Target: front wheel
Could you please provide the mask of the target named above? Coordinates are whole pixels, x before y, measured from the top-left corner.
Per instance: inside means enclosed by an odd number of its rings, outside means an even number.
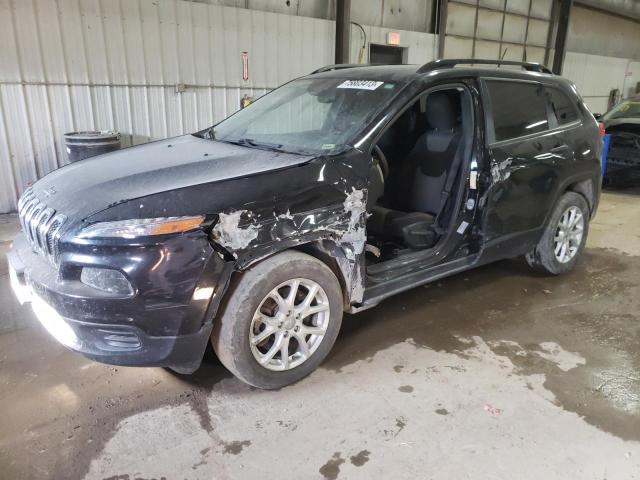
[[[325,264],[311,256],[296,251],[289,251],[274,256],[249,269],[232,282],[218,317],[215,321],[211,340],[213,347],[221,362],[235,375],[248,384],[265,389],[275,389],[296,382],[315,370],[331,349],[340,329],[342,317],[342,295],[337,278]]]
[[[571,270],[584,250],[588,233],[590,212],[586,200],[580,195],[573,192],[567,192],[560,199],[556,205],[541,239],[538,244],[525,258],[529,265],[537,270],[556,275],[565,273]]]

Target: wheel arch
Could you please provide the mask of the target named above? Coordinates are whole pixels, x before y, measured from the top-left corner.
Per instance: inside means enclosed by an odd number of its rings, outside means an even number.
[[[356,304],[361,303],[364,290],[364,275],[362,274],[363,264],[362,254],[354,255],[349,243],[347,246],[331,240],[317,240],[293,247],[292,249],[309,255],[324,263],[334,274],[339,281],[343,296],[343,307],[345,311],[349,310],[352,304]]]
[[[590,217],[592,218],[597,210],[599,189],[592,178],[587,178],[582,180],[576,181],[567,185],[563,193],[572,192],[579,194],[585,198],[590,211]]]
[[[579,194],[585,199],[590,210],[590,217],[594,217],[599,201],[600,189],[600,185],[591,173],[585,173],[578,175],[570,176],[566,178],[560,183],[555,191],[555,195],[553,199],[552,207],[548,210],[541,228],[544,229],[548,223],[555,207],[566,192],[573,192]]]
[[[553,199],[552,207],[548,210],[542,224],[536,231],[535,237],[533,237],[533,243],[537,244],[544,233],[546,227],[550,221],[555,207],[564,195],[568,192],[572,192],[578,194],[584,198],[589,209],[589,217],[593,219],[599,203],[600,185],[594,177],[589,173],[583,173],[583,174],[566,178],[559,186],[555,192],[555,196]]]
[[[353,305],[357,306],[362,302],[364,293],[364,257],[363,248],[357,244],[362,242],[342,242],[326,239],[317,239],[295,245],[289,246],[273,251],[268,254],[253,258],[251,262],[243,263],[233,259],[230,253],[222,247],[218,247],[226,259],[234,262],[235,275],[241,275],[249,268],[286,251],[296,251],[310,255],[325,264],[334,274],[338,280],[343,297],[343,306],[345,311],[350,311]],[[225,287],[225,296],[227,292]]]
[[[317,258],[294,249],[289,248],[278,252],[254,264],[241,273],[237,273],[232,286],[233,290],[223,301],[211,334],[211,344],[221,363],[235,375],[248,384],[265,389],[276,389],[298,381],[313,371],[320,364],[330,351],[340,330],[343,314],[341,306],[342,294],[340,287],[335,281],[330,269]],[[288,342],[276,345],[276,336],[288,337],[301,327],[305,316],[296,315],[286,326],[283,321],[278,325],[272,325],[277,329],[268,331],[266,338],[276,334],[268,351],[272,353],[268,360],[279,350],[281,360],[283,352],[287,353],[288,362],[282,364],[282,369],[265,369],[264,364],[254,350],[250,332],[254,332],[253,323],[257,311],[273,289],[283,285],[300,276],[301,270],[308,273],[307,279],[320,285],[326,294],[325,298],[329,303],[328,315],[324,322],[325,327],[318,346],[307,354],[303,362],[289,368],[290,354]],[[294,312],[295,305],[291,304],[295,297],[287,296],[286,317]]]

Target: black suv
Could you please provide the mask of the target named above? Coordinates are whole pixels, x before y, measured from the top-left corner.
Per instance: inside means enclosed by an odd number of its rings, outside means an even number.
[[[263,388],[277,388],[296,381],[313,371],[328,354],[340,329],[343,313],[364,310],[401,291],[499,259],[523,256],[531,266],[556,275],[572,269],[582,251],[599,198],[601,141],[597,123],[570,82],[533,63],[443,60],[420,66],[329,66],[282,86],[217,125],[197,133],[135,147],[75,163],[51,173],[26,190],[18,204],[22,229],[9,254],[11,281],[20,301],[30,301],[40,321],[62,344],[95,360],[120,365],[166,366],[184,374],[197,370],[209,339],[223,364],[245,382]],[[508,68],[459,67],[474,63]]]

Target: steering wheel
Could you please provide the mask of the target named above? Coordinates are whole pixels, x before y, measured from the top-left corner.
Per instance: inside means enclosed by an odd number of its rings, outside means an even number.
[[[378,145],[374,145],[373,151],[380,167],[382,172],[383,179],[386,180],[389,174],[389,168],[388,163],[386,157]]]

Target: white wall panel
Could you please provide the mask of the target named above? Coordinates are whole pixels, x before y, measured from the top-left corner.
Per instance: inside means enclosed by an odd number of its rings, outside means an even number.
[[[478,9],[478,22],[476,36],[478,39],[499,40],[501,34],[503,19],[503,13],[484,9]]]
[[[473,40],[470,38],[465,38],[450,36],[446,36],[445,43],[445,49],[444,56],[448,58],[472,58],[473,46]]]
[[[472,41],[471,50],[466,42],[455,39],[450,47],[445,46],[445,52],[470,52],[469,56],[476,58],[484,58],[497,59],[503,57],[510,60],[525,60],[525,46],[546,47],[549,25],[550,12],[552,4],[551,0],[450,0],[447,21],[447,35],[467,38]],[[527,53],[531,50],[536,58],[539,57],[537,48],[526,48]],[[498,42],[500,45],[493,45],[487,42]],[[533,58],[529,54],[526,58]]]
[[[499,58],[500,52],[500,42],[490,41],[477,40],[475,46],[475,53],[477,58],[486,59],[494,59]]]
[[[638,95],[640,92],[636,92],[636,88],[640,82],[640,61],[633,61],[628,64],[624,85],[623,95],[626,97]]]
[[[457,3],[450,3],[448,6],[447,20],[446,25],[446,34],[471,37],[474,35],[475,27],[476,8],[471,6],[462,5]]]
[[[530,46],[526,46],[526,60],[528,61],[540,63],[544,64],[545,50],[544,48],[536,47],[528,45]]]
[[[351,19],[363,25],[371,25],[391,29],[398,29],[425,32],[430,30],[431,13],[434,0],[351,0]],[[335,19],[335,0],[297,0],[293,1],[277,0],[193,0],[191,1],[264,11],[281,14],[318,18],[331,20]],[[500,3],[504,0],[492,0]],[[468,0],[474,3],[476,0]]]
[[[516,13],[523,15],[527,15],[529,10],[530,4],[530,0],[507,0],[506,5],[506,11]],[[501,6],[497,8],[503,8]]]
[[[334,61],[334,21],[302,16],[307,8],[328,19],[331,8],[312,4],[262,11],[226,6],[233,1],[196,2],[177,0],[0,0],[0,213],[15,209],[17,196],[30,183],[66,162],[62,133],[90,129],[116,129],[122,132],[124,146],[194,131],[217,122],[237,110],[244,93],[256,97],[285,82]],[[377,26],[365,26],[368,42],[385,44],[387,31],[409,22],[418,31],[400,30],[402,46],[409,48],[407,62],[421,64],[435,58],[436,37],[424,32],[423,11],[432,11],[421,3],[414,10],[398,1],[374,2],[359,0],[352,9],[362,9]],[[568,52],[564,75],[575,81],[591,109],[603,111],[610,88],[631,89],[640,78],[640,66],[623,59]],[[446,44],[446,57],[471,57],[472,39],[456,37],[474,34],[476,0],[470,0],[471,5],[450,4]],[[627,24],[620,31],[604,24],[596,39],[604,45],[604,31],[614,36],[615,44],[637,37],[637,31]],[[547,22],[530,20],[527,44],[545,45]],[[520,59],[522,50],[519,37],[509,37],[510,22],[506,20],[504,48],[508,48],[506,58]],[[494,38],[498,16],[487,10],[478,26],[479,36]],[[478,39],[476,43],[476,57],[496,58],[499,53],[497,42]],[[534,0],[530,12],[537,17],[547,17],[552,0]],[[356,62],[361,42],[359,30],[352,29],[351,60]],[[241,79],[241,51],[248,51],[250,76],[246,82]],[[584,42],[593,29],[580,30],[582,23],[572,26],[572,37]],[[542,60],[544,49],[527,46],[527,59]],[[480,5],[501,9],[505,0],[481,0]],[[525,1],[509,1],[507,10],[523,11]],[[175,84],[186,84],[186,92],[175,94]],[[373,12],[373,4],[379,5],[380,11]],[[638,42],[625,43],[633,49]],[[627,70],[633,72],[624,83]]]
[[[602,113],[606,111],[609,94],[612,89],[617,88],[623,93],[625,77],[630,61],[623,58],[608,57],[574,52],[567,52],[563,69],[563,76],[573,81],[584,99],[587,105],[593,112]]]
[[[520,44],[510,43],[502,43],[502,51],[501,55],[504,60],[522,61],[524,57],[524,46]]]
[[[553,0],[534,0],[531,4],[531,16],[544,19],[549,19],[551,16],[552,4]]]
[[[504,27],[503,38],[505,42],[518,43],[524,43],[527,26],[527,19],[521,16],[506,14],[504,20]]]
[[[238,109],[243,95],[260,96],[286,81],[333,62],[334,21],[175,0],[0,0],[0,200],[0,212],[15,210],[17,197],[26,186],[67,161],[62,136],[64,132],[93,129],[116,129],[121,132],[124,146],[195,131],[220,121]],[[403,37],[417,49],[418,57],[433,49],[432,35],[411,32]],[[249,81],[242,81],[241,51],[249,51]],[[185,93],[175,94],[175,84],[186,84]],[[381,28],[369,32],[372,37],[384,37]]]
[[[480,0],[478,5],[483,6],[489,8],[497,9],[501,9],[503,8],[504,0]],[[469,3],[475,3],[473,1]]]
[[[406,63],[411,64],[423,64],[436,59],[437,35],[414,31],[394,30],[400,34],[400,46],[408,49]],[[389,30],[385,28],[365,25],[363,27],[366,33],[368,43],[379,44],[385,45],[387,41],[387,33]],[[362,42],[360,30],[354,27],[351,31],[350,54],[350,61],[353,63],[358,63],[358,54],[362,46]],[[367,47],[362,63],[367,63],[369,60],[369,52]]]
[[[351,17],[353,21],[363,24],[381,27],[388,29],[396,29],[423,32],[429,31],[434,0],[351,0]],[[329,7],[329,18],[333,18],[334,2],[325,0],[316,0],[316,2],[323,3]],[[296,3],[305,5],[310,2],[306,1]],[[253,3],[249,3],[249,8],[255,8]]]
[[[536,45],[541,47],[545,47],[547,40],[548,33],[549,27],[549,23],[541,20],[531,19],[529,23],[526,43],[530,45]]]
[[[567,41],[567,50],[613,57],[631,58],[640,61],[640,22],[613,14],[608,13],[589,8],[584,8],[578,5],[573,5]]]

